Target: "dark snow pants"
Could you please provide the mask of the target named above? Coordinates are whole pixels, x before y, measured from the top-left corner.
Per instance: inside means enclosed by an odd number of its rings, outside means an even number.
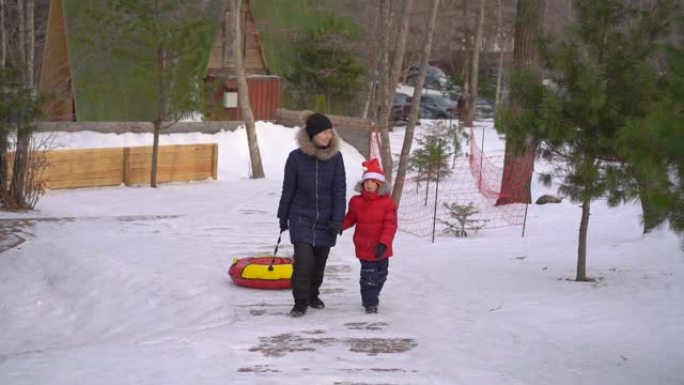
[[[379,296],[388,275],[388,267],[389,257],[378,261],[370,261],[360,260],[361,265],[360,278],[360,288],[363,307],[376,306],[379,304]]]
[[[292,280],[293,296],[296,303],[301,303],[308,304],[310,300],[317,298],[320,294],[319,289],[323,281],[325,268],[330,249],[330,247],[313,246],[306,243],[294,243],[294,259]]]

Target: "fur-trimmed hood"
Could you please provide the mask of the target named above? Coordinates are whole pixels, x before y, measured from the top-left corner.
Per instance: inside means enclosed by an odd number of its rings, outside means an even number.
[[[333,135],[328,147],[324,148],[317,148],[304,127],[299,130],[296,136],[296,140],[301,151],[307,155],[311,156],[323,161],[328,160],[335,156],[339,151],[341,144],[341,140],[335,129],[333,129]]]
[[[384,183],[378,188],[377,193],[379,196],[386,195],[391,195],[391,193],[392,189],[390,184],[388,183]],[[353,190],[360,193],[363,192],[363,180],[359,180],[361,181],[358,181]]]

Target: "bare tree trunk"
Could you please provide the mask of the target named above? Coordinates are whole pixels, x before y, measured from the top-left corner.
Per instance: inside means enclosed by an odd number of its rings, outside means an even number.
[[[154,129],[153,132],[153,141],[151,165],[150,184],[151,187],[156,188],[157,186],[158,163],[159,145],[159,139],[162,121],[158,119],[153,122]]]
[[[35,9],[34,0],[26,0],[26,34],[27,38],[26,45],[26,68],[27,72],[26,83],[29,89],[33,92],[34,90],[34,68],[35,46],[35,22],[34,11]]]
[[[502,48],[499,53],[497,73],[496,91],[495,100],[495,106],[499,106],[503,101],[503,84],[504,62],[505,51]]]
[[[369,61],[370,74],[369,85],[363,112],[361,117],[370,119],[375,122],[378,118],[377,111],[377,97],[378,75],[380,71],[379,64],[378,48],[376,43],[376,39],[372,39],[368,41],[367,51],[366,53]],[[372,36],[378,36],[382,27],[378,21],[373,18],[370,23]]]
[[[10,188],[10,194],[13,201],[17,208],[25,208],[27,205],[25,194],[26,190],[27,176],[29,169],[31,126],[29,121],[25,117],[21,117],[20,121],[17,126],[16,145],[12,181]],[[29,49],[33,49],[35,42],[34,26],[26,23],[33,23],[34,19],[33,15],[28,15],[29,12],[33,13],[33,0],[27,0],[25,5],[23,0],[17,2],[19,29],[19,34],[18,39],[20,43],[19,47],[20,57],[19,61],[23,77],[24,84],[28,89],[32,90],[33,68],[30,67],[29,58]]]
[[[409,157],[414,136],[414,131],[418,118],[420,99],[428,67],[428,63],[431,52],[433,37],[440,0],[433,0],[429,24],[426,31],[425,42],[421,61],[419,74],[417,78],[411,103],[411,110],[408,123],[405,130],[404,139],[400,156],[399,165],[396,178],[393,189],[392,196],[398,206],[399,206],[405,180]]]
[[[497,43],[499,50],[496,87],[495,102],[496,106],[500,105],[502,100],[502,85],[503,75],[504,53],[504,47],[506,40],[505,40],[503,31],[502,8],[501,0],[497,0]]]
[[[375,91],[375,80],[373,76],[369,82],[368,90],[362,114],[362,118],[367,119],[370,111],[372,107],[372,100],[374,99]],[[370,68],[374,68],[374,65],[373,67]]]
[[[162,45],[157,48],[157,65],[158,69],[157,78],[157,100],[156,117],[153,123],[154,127],[151,171],[150,178],[150,186],[156,189],[157,185],[158,164],[159,142],[159,137],[161,129],[161,126],[166,115],[166,91],[167,87],[166,82],[166,66],[167,54],[165,45]],[[155,0],[155,6],[159,3]]]
[[[467,100],[464,122],[466,126],[472,126],[475,116],[475,109],[478,99],[478,85],[479,63],[480,54],[482,43],[482,38],[484,22],[485,0],[480,0],[479,18],[472,56],[472,62],[470,70],[470,76],[469,97]]]
[[[406,44],[409,26],[409,15],[411,11],[413,0],[405,0],[400,19],[398,29],[393,61],[388,74],[389,79],[387,85],[387,98],[385,101],[387,105],[386,112],[388,121],[391,114],[391,107],[393,103],[393,97],[400,77],[405,54]]]
[[[6,7],[5,4],[5,0],[0,0],[0,71],[6,67],[7,57],[7,35],[5,17],[5,11]]]
[[[451,25],[452,27],[449,34],[447,38],[449,42],[448,47],[448,57],[449,55],[448,72],[451,74],[456,74],[458,69],[457,64],[455,58],[458,57],[458,52],[462,45],[459,40],[460,32],[460,28],[463,26],[457,22],[453,22]],[[442,3],[442,7],[447,6],[448,9],[454,9],[454,12],[456,12],[456,1],[446,3]]]
[[[541,82],[541,74],[538,53],[533,41],[542,31],[545,0],[519,0],[517,5],[514,42],[513,65],[515,71],[522,70],[530,70],[535,72],[537,79]],[[531,198],[530,186],[534,165],[533,161],[536,150],[536,145],[532,140],[522,154],[517,154],[507,140],[505,150],[504,167],[500,192],[496,204],[501,205],[512,203],[531,203]],[[519,108],[518,103],[520,99],[516,96],[521,90],[511,88],[510,107],[514,115]]]
[[[26,50],[26,28],[24,5],[24,0],[19,0],[16,2],[17,6],[17,17],[18,33],[17,37],[18,49],[19,55],[18,62],[21,63],[22,68],[19,68],[22,74],[21,79],[24,80],[26,79],[26,75],[23,71],[25,70],[25,65],[27,61],[25,56]]]
[[[238,96],[246,129],[250,157],[251,169],[251,177],[255,179],[258,178],[264,178],[265,175],[260,154],[254,118],[250,104],[247,81],[245,72],[242,43],[243,36],[241,4],[243,0],[233,0],[231,9],[233,18],[234,33],[233,48],[235,67],[238,84]]]
[[[393,99],[396,88],[399,82],[399,78],[401,73],[405,54],[407,37],[408,35],[410,16],[413,4],[413,0],[405,0],[403,9],[402,9],[395,49],[395,56],[390,71],[388,87],[387,109],[388,115],[388,120],[391,113],[391,107],[393,103]]]
[[[401,76],[404,62],[410,21],[410,17],[413,7],[413,0],[405,0],[401,15],[396,46],[395,49],[395,56],[391,70],[390,83],[392,93],[394,93]]]
[[[586,260],[587,238],[591,204],[591,198],[588,194],[583,198],[581,219],[579,231],[578,252],[576,281],[587,281],[586,268]]]
[[[467,100],[470,90],[469,72],[470,64],[470,56],[472,49],[472,39],[471,35],[472,33],[470,19],[468,16],[468,0],[463,0],[462,16],[465,21],[464,42],[464,52],[461,70],[461,78],[463,82],[462,89],[462,97]],[[460,115],[463,116],[462,112]]]
[[[8,137],[9,131],[5,122],[0,122],[0,198],[6,195],[8,171],[8,144]],[[0,0],[0,73],[5,76],[4,71],[6,67],[7,59],[7,27],[5,19],[6,4],[4,0]]]
[[[399,25],[397,41],[394,51],[394,56],[392,65],[387,75],[385,99],[380,100],[386,105],[381,109],[381,113],[377,122],[381,122],[385,125],[380,127],[383,150],[382,158],[385,175],[388,181],[392,182],[392,174],[393,160],[391,157],[391,149],[389,145],[389,125],[394,95],[399,79],[402,67],[406,45],[409,23],[409,16],[412,6],[412,0],[405,0]],[[386,162],[384,158],[389,158],[390,162]],[[386,132],[382,131],[384,127]]]
[[[380,69],[379,74],[380,78],[380,82],[378,86],[378,111],[376,123],[376,129],[379,131],[381,140],[381,159],[384,172],[388,182],[392,183],[392,156],[389,138],[388,116],[389,116],[387,103],[388,95],[389,72],[390,72],[389,62],[390,30],[391,24],[389,19],[390,13],[390,0],[380,0],[380,12],[381,16],[380,21],[380,38],[381,44],[380,51]]]

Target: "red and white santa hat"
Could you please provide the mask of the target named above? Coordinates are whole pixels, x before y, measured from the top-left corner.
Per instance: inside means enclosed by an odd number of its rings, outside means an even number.
[[[385,182],[385,176],[377,158],[373,158],[362,163],[363,168],[364,172],[362,178],[363,181],[370,179],[383,183]]]

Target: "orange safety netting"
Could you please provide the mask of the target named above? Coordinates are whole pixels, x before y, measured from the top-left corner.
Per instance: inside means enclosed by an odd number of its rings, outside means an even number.
[[[471,127],[470,136],[469,152],[450,159],[451,175],[438,181],[419,181],[416,174],[409,171],[406,177],[399,208],[399,226],[401,230],[418,236],[430,236],[434,230],[436,234],[442,233],[446,227],[440,220],[455,222],[448,218],[448,211],[442,204],[453,203],[464,206],[472,203],[479,212],[470,217],[477,226],[487,229],[524,224],[525,214],[525,203],[514,203],[496,206],[496,201],[499,197],[503,172],[504,155],[487,156],[473,139],[473,133]],[[370,156],[380,159],[381,144],[377,133],[371,133]]]

